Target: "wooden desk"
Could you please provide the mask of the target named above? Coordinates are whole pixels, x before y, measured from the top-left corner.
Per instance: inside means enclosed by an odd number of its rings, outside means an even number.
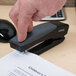
[[[70,26],[68,34],[67,33],[66,38],[64,42],[59,45],[55,47],[40,55],[42,57],[50,62],[51,62],[69,71],[76,74],[76,15],[75,8],[65,8],[66,16],[67,16],[67,20],[63,21],[64,22],[69,24]],[[9,53],[13,51],[14,50],[10,47],[9,43],[4,43],[6,44],[0,43],[0,57],[2,57]],[[9,19],[7,20],[11,21],[9,18],[8,14],[12,6],[0,6],[0,18],[5,19]],[[44,22],[34,22],[34,25],[36,25]]]

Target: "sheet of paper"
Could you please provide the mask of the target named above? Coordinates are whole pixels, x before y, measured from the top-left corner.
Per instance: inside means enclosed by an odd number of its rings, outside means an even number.
[[[76,76],[76,75],[73,74],[55,65],[49,62],[34,54],[27,52],[25,53],[21,53],[17,51],[15,51],[11,53],[0,59],[0,76]]]

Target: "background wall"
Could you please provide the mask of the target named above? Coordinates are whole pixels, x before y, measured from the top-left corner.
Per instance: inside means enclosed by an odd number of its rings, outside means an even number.
[[[0,4],[4,4],[4,5],[8,4],[11,5],[15,3],[17,1],[15,0],[0,0]],[[76,0],[67,0],[65,7],[66,6],[75,6],[75,2]]]
[[[15,0],[0,0],[0,4],[3,5],[1,4],[7,5],[5,4],[11,5],[15,3],[17,1]]]

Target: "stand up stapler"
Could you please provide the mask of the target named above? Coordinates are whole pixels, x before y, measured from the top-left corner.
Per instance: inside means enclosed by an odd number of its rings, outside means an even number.
[[[53,47],[57,45],[63,41],[64,41],[65,37],[63,37],[67,34],[69,26],[70,25],[59,22],[55,24],[53,24],[49,22],[50,23],[45,23],[38,25],[34,27],[32,32],[28,33],[26,40],[22,42],[18,42],[17,37],[18,36],[13,37],[10,41],[10,46],[15,49],[16,49],[21,52],[23,52],[27,50],[28,51],[39,55],[40,54]]]

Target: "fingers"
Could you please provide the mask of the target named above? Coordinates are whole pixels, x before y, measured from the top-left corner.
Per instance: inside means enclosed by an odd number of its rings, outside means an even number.
[[[21,18],[20,16],[18,23],[17,33],[18,37],[18,41],[21,42],[25,40],[27,36],[27,32],[31,32],[33,29],[33,24],[31,20],[32,19],[26,18]]]
[[[16,26],[17,28],[18,41],[21,42],[25,40],[27,36],[27,32],[31,32],[33,28],[32,17],[32,16],[35,11],[35,9],[30,5],[32,4],[27,4],[29,3],[25,2],[26,4],[26,6],[22,0],[18,0],[19,2],[18,1],[12,9],[10,13],[10,17]],[[28,7],[28,8],[27,9],[27,7]]]
[[[45,13],[41,12],[43,11],[38,11],[34,14],[33,19],[33,21],[38,21],[47,16],[49,14]]]
[[[65,4],[66,0],[47,0],[41,1],[43,0],[38,0],[37,4],[38,2],[38,4],[35,5],[38,11],[37,11],[33,17],[33,21],[38,21],[47,16],[51,16],[55,14],[61,9],[64,4]]]
[[[33,29],[33,22],[31,21],[28,27],[28,32],[31,32]]]
[[[19,8],[19,2],[17,1],[13,8],[11,10],[9,14],[9,16],[13,22],[16,26],[17,28],[18,24],[18,20]]]
[[[27,36],[28,29],[30,30],[28,31],[32,31],[32,27],[33,25],[31,26],[31,23],[32,25],[31,18],[25,16],[21,13],[19,13],[18,24],[17,33],[18,37],[18,41],[21,42],[25,40]],[[31,27],[30,28],[29,26],[30,24]]]
[[[55,14],[61,9],[62,9],[62,8],[64,5],[66,1],[67,0],[56,0],[54,3],[54,7],[52,4],[52,7],[50,11],[49,12],[50,17],[51,16]]]

